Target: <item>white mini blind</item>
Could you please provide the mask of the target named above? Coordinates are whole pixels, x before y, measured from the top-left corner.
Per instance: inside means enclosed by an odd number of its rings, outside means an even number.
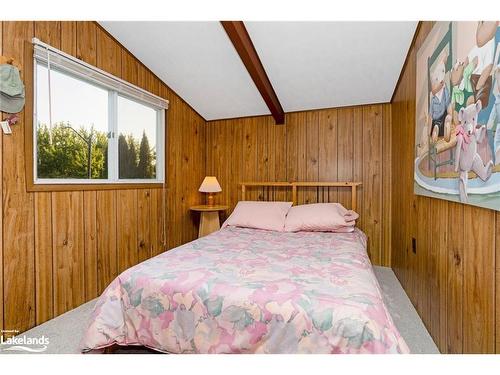
[[[121,94],[135,99],[148,104],[158,109],[168,109],[168,101],[147,91],[87,63],[63,52],[33,37],[34,51],[34,57],[36,61],[46,65],[50,62],[50,69],[60,69],[64,71],[93,82],[96,84],[117,92]]]

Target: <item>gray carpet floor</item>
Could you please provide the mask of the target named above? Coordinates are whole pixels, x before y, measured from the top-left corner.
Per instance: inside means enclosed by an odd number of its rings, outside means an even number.
[[[383,292],[385,301],[395,323],[408,345],[412,353],[429,354],[440,353],[413,306],[393,272],[390,268],[374,266],[375,273]],[[43,335],[49,338],[50,342],[47,349],[44,353],[79,353],[79,343],[87,324],[88,318],[95,303],[95,299],[81,306],[24,333],[28,337],[39,337]],[[121,351],[128,353],[143,353],[148,351],[139,349]],[[14,353],[13,350],[7,353]]]

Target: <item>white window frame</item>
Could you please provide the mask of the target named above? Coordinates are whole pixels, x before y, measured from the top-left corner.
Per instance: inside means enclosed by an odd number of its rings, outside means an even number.
[[[73,73],[70,69],[66,70],[60,67],[52,68],[75,79],[101,88],[108,91],[108,179],[38,178],[37,171],[38,162],[37,155],[37,128],[38,124],[37,107],[37,65],[45,63],[36,59],[36,51],[33,60],[33,136],[33,181],[35,185],[67,185],[122,184],[151,184],[165,182],[165,145],[166,117],[165,112],[168,108],[168,101],[147,91],[62,52],[34,38],[33,45],[46,49],[47,53],[56,54],[58,58],[65,59],[69,62],[79,64],[82,70],[91,70],[92,78],[85,79],[85,75]],[[155,145],[156,157],[156,177],[149,179],[119,179],[118,132],[118,95],[150,108],[156,111],[156,141]],[[106,84],[99,84],[100,76]]]

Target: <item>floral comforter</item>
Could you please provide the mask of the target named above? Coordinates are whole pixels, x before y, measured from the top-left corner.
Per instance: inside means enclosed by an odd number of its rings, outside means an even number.
[[[285,233],[242,228],[229,227],[164,253],[126,270],[112,282],[98,300],[82,343],[82,352],[99,349],[115,344],[124,345],[142,345],[160,351],[172,353],[409,353],[408,348],[395,326],[385,306],[366,251],[366,236],[357,229],[352,233],[313,233],[309,232]]]

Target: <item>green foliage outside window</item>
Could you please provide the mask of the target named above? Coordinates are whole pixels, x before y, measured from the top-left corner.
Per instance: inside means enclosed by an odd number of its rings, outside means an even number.
[[[142,137],[140,144],[131,134],[126,136],[121,132],[118,139],[119,165],[119,178],[134,179],[148,179],[155,178],[155,167],[156,155],[149,145],[149,141],[144,131]]]
[[[38,124],[37,129],[37,172],[38,178],[62,179],[87,179],[89,171],[88,163],[89,159],[88,141],[91,143],[91,157],[90,170],[92,179],[108,179],[108,138],[106,132],[96,130],[92,127],[88,128],[82,127],[75,129],[69,123],[61,122],[54,124],[51,130],[47,124]],[[144,132],[140,142],[131,135],[119,135],[119,178],[142,178],[146,179],[155,178],[156,153],[149,145],[149,140]]]

